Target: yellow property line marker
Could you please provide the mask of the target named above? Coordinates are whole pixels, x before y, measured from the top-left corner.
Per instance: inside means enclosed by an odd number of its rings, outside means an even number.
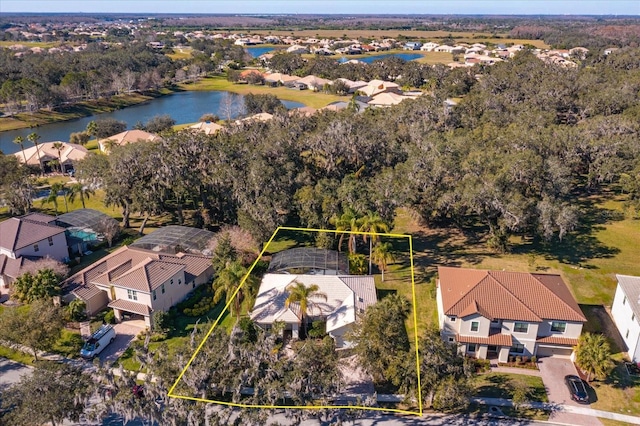
[[[265,245],[254,262],[209,330],[200,343],[184,368],[168,391],[168,397],[187,400],[224,405],[237,408],[288,409],[308,409],[312,410],[323,409],[355,409],[390,412],[422,416],[423,412],[420,378],[420,369],[417,313],[412,239],[411,235],[403,234],[352,231],[344,230],[333,230],[309,228],[281,227],[277,228]],[[414,340],[416,360],[418,412],[399,409],[349,405],[310,405],[300,406],[245,404],[207,399],[174,394],[175,388],[191,365],[213,331],[220,322],[223,316],[233,302],[241,288],[276,236],[281,231],[316,232],[343,234],[353,234],[373,236],[382,236],[401,239],[408,238],[410,260],[414,334]]]

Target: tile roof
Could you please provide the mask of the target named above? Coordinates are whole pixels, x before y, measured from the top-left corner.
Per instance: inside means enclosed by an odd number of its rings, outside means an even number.
[[[33,146],[24,150],[24,154],[20,151],[14,154],[20,162],[24,163],[25,155],[27,159],[27,164],[38,165],[42,162],[53,160],[60,160],[64,164],[70,161],[74,161],[82,159],[88,154],[88,150],[83,146],[60,141],[63,145],[59,158],[58,151],[54,146],[55,142],[48,142],[40,143],[37,148]]]
[[[23,265],[27,263],[31,263],[32,261],[24,257],[19,257],[18,259],[14,259],[3,254],[0,257],[0,275],[5,275],[11,278],[16,278],[20,275],[20,271]]]
[[[559,275],[480,270],[445,267],[438,267],[440,287],[445,315],[461,317],[475,313],[479,313],[488,319],[501,319],[540,322],[544,320],[563,320],[581,322],[587,321],[568,288]]]
[[[541,344],[552,344],[570,346],[576,346],[578,343],[578,339],[572,338],[568,338],[553,336],[547,336],[545,337],[541,337],[537,338],[536,343]]]
[[[463,335],[456,335],[456,341],[460,343],[471,343],[491,345],[502,346],[512,346],[512,336],[508,334],[497,333],[487,336],[489,337],[483,337]]]
[[[145,316],[149,316],[151,314],[151,310],[147,305],[131,301],[121,299],[117,299],[109,303],[108,307],[126,311],[129,312]]]
[[[34,213],[29,213],[20,217],[23,219],[27,219],[33,221],[51,224],[56,221],[56,217],[49,215],[46,214],[33,212]]]
[[[65,232],[63,228],[54,225],[23,218],[11,218],[0,223],[0,246],[12,252],[37,243],[48,238]]]
[[[62,284],[64,293],[72,292],[79,297],[90,296],[97,294],[93,289],[97,285],[106,286],[115,285],[139,291],[150,292],[156,288],[180,270],[185,270],[185,281],[188,282],[203,274],[211,265],[211,258],[200,255],[178,253],[174,255],[156,252],[135,247],[124,246],[106,257],[101,259],[85,268],[66,280]]]
[[[616,274],[616,276],[618,283],[626,297],[629,304],[632,310],[635,315],[637,323],[640,323],[640,277],[626,275]]]

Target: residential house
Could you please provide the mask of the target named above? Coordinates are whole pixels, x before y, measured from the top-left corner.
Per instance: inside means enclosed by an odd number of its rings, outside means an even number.
[[[65,229],[55,224],[55,218],[48,215],[36,213],[31,213],[23,216],[11,218],[0,223],[0,255],[5,255],[13,260],[22,257],[49,257],[61,261],[68,258],[68,250]]]
[[[301,54],[309,53],[309,50],[307,46],[295,45],[293,45],[286,49],[287,54],[288,53]]]
[[[626,345],[629,358],[636,363],[640,362],[640,277],[616,274],[617,286],[611,310],[613,319]]]
[[[282,84],[284,85],[288,83],[297,81],[300,77],[290,75],[281,73],[273,73],[265,75],[265,83],[278,84]]]
[[[438,318],[442,337],[445,341],[457,343],[462,354],[479,358],[496,358],[501,362],[507,362],[509,356],[544,356],[571,357],[586,318],[560,275],[480,270],[446,267],[438,267],[437,297]]]
[[[120,146],[132,143],[143,142],[152,142],[157,141],[161,138],[158,135],[141,130],[136,129],[132,130],[128,130],[112,136],[99,140],[99,150],[108,154],[109,146]]]
[[[309,75],[304,77],[297,80],[296,82],[299,83],[305,84],[309,89],[317,92],[323,90],[324,86],[330,83],[330,80],[324,79],[313,75]]]
[[[395,83],[391,82],[375,79],[366,84],[368,85],[357,90],[361,92],[367,96],[372,97],[378,94],[388,92],[399,94],[401,94],[401,89],[399,85]]]
[[[88,151],[84,146],[58,141],[63,145],[60,151],[53,145],[58,142],[46,142],[24,149],[24,151],[19,151],[14,154],[20,162],[30,165],[39,166],[43,168],[48,172],[60,170],[60,165],[53,166],[50,162],[56,161],[62,164],[62,169],[65,171],[73,170],[73,161],[78,161],[86,157]]]
[[[431,42],[427,42],[421,46],[420,50],[430,52],[435,50],[439,45],[438,43]]]
[[[345,83],[349,88],[349,93],[354,93],[360,89],[367,86],[368,84],[367,82],[363,81],[354,81],[344,78],[339,78],[335,81],[339,80]]]
[[[411,97],[400,95],[395,93],[389,92],[383,92],[385,93],[380,93],[374,96],[368,103],[369,106],[384,107],[400,104],[399,103],[406,99],[408,99]]]
[[[251,319],[264,328],[269,329],[277,320],[285,323],[285,333],[295,339],[299,338],[301,323],[303,316],[298,303],[292,303],[287,305],[286,301],[289,295],[288,287],[297,283],[303,284],[307,287],[314,285],[318,286],[318,292],[325,294],[327,299],[320,297],[312,297],[308,304],[306,316],[309,320],[321,320],[326,321],[326,331],[334,340],[337,348],[347,348],[353,345],[347,340],[346,335],[352,328],[357,318],[365,312],[366,308],[377,302],[374,280],[372,276],[359,276],[337,275],[266,273],[262,280],[254,306],[250,314]]]
[[[73,275],[62,283],[64,301],[68,302],[74,299],[79,299],[85,302],[87,315],[93,315],[108,306],[113,309],[117,320],[121,321],[127,317],[143,319],[148,327],[152,327],[152,313],[159,310],[165,311],[184,299],[197,286],[210,282],[213,275],[211,257],[193,254],[180,253],[172,254],[133,247],[124,246]]]
[[[420,50],[421,46],[422,48],[422,43],[420,42],[410,41],[412,42],[406,42],[403,47],[403,50]]]
[[[223,126],[213,122],[200,122],[190,126],[187,128],[197,132],[204,133],[208,135],[216,133],[223,128]]]

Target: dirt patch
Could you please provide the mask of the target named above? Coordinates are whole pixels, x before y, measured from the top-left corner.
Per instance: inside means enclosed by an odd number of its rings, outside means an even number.
[[[339,361],[339,368],[343,376],[345,383],[344,394],[367,394],[371,395],[375,393],[373,382],[371,376],[368,374],[359,366],[355,355],[349,356],[351,357],[344,358]]]
[[[627,348],[620,333],[612,319],[609,309],[602,305],[580,305],[588,320],[585,331],[601,333],[610,339],[612,353],[626,352]]]

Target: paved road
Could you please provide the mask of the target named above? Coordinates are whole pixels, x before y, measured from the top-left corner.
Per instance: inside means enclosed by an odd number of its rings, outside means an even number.
[[[21,377],[27,374],[32,374],[33,369],[24,365],[4,358],[0,358],[0,392],[4,389],[19,381]]]

